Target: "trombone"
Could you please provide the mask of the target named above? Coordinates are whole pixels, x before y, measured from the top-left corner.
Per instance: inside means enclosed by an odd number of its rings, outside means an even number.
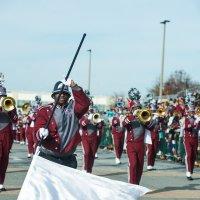
[[[15,98],[9,97],[4,97],[1,102],[1,105],[0,105],[4,111],[8,112],[14,110],[15,108],[16,103],[14,99]]]

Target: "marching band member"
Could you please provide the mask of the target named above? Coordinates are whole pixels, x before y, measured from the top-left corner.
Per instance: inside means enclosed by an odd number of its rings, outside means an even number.
[[[10,145],[11,148],[14,141],[15,142],[16,142],[17,132],[17,123],[13,123],[12,126],[13,133],[13,137],[12,141]]]
[[[161,125],[161,120],[159,116],[157,116],[156,109],[155,105],[152,105],[150,110],[154,113],[153,119],[152,119],[151,123],[151,127],[149,127],[151,136],[151,144],[147,144],[146,147],[147,165],[147,170],[150,171],[154,169],[155,160],[158,148],[159,137],[159,132]]]
[[[28,152],[27,158],[31,158],[33,156],[34,152],[34,132],[35,122],[37,114],[37,112],[38,108],[42,105],[41,98],[39,96],[35,96],[35,102],[34,100],[31,104],[29,103],[25,103],[22,107],[22,111],[27,114],[26,123],[25,135],[26,137],[27,142]]]
[[[127,132],[127,137],[126,141],[127,147],[127,152],[129,164],[129,182],[133,184],[137,184],[139,185],[141,178],[143,170],[144,161],[145,147],[145,135],[149,135],[146,133],[149,132],[148,127],[148,125],[151,119],[151,113],[149,109],[145,109],[141,110],[141,105],[139,101],[141,96],[140,95],[139,91],[135,88],[131,88],[128,93],[129,97],[129,101],[128,103],[130,111],[129,115],[127,115],[123,122],[123,126],[126,128]]]
[[[87,111],[89,107],[90,103],[88,98],[83,91],[81,87],[76,84],[73,80],[69,79],[65,82],[59,81],[56,83],[52,92],[52,98],[56,101],[62,88],[63,84],[65,85],[57,105],[50,124],[49,125],[48,129],[45,129],[45,126],[51,114],[53,107],[54,103],[42,106],[38,109],[35,124],[35,129],[34,133],[36,146],[42,138],[42,141],[39,156],[43,157],[63,165],[74,168],[77,168],[77,162],[76,157],[74,153],[78,144],[80,143],[81,139],[79,132],[79,120]],[[69,100],[71,94],[68,87],[71,88],[74,100]]]
[[[185,159],[186,169],[186,176],[188,180],[192,180],[194,179],[190,176],[193,174],[194,165],[196,158],[197,154],[198,142],[198,135],[200,128],[200,119],[194,117],[195,115],[195,110],[193,106],[189,107],[189,108],[187,112],[188,114],[185,119],[183,126],[184,130],[183,136],[185,149],[186,153]]]
[[[98,156],[97,152],[101,142],[101,140],[103,136],[105,128],[105,123],[103,119],[102,118],[98,125],[98,130],[97,134],[98,132],[97,137],[97,148],[95,156],[95,158],[98,158]]]
[[[27,158],[31,158],[33,156],[34,150],[34,131],[36,116],[36,110],[37,109],[33,108],[32,113],[31,111],[26,120],[26,125],[27,123],[25,133],[28,145],[28,153]]]
[[[25,132],[27,125],[27,119],[28,115],[27,114],[23,114],[22,117],[22,124],[20,125],[22,125],[19,130],[20,132],[20,144],[23,145],[25,144],[26,140]]]
[[[101,131],[102,127],[100,116],[97,116],[98,114],[96,113],[90,113],[83,116],[80,121],[80,125],[82,134],[82,144],[83,148],[84,164],[84,170],[89,173],[92,173],[93,164],[94,164],[95,155],[97,151],[98,145],[98,139],[99,131]],[[95,118],[95,114],[97,117]]]
[[[2,102],[3,99],[7,96],[6,92],[6,88],[1,85],[0,86],[0,129],[0,192],[6,190],[3,185],[4,184],[5,176],[8,164],[9,158],[9,154],[11,146],[10,141],[10,137],[13,133],[12,127],[12,123],[16,123],[17,121],[17,114],[16,109],[13,104],[13,109],[11,110],[7,110],[3,107]],[[14,102],[11,103],[14,104]]]
[[[179,119],[180,121],[180,116],[179,112],[180,112],[179,108],[174,107],[173,111],[169,117],[167,127],[168,125],[167,134],[167,144],[168,152],[167,157],[168,155],[168,161],[172,161],[171,160],[174,155],[177,159],[176,141],[175,138],[177,132],[180,131],[180,124]]]
[[[125,129],[122,124],[124,118],[123,117],[119,112],[116,112],[116,115],[113,117],[112,122],[112,131],[114,146],[114,148],[116,156],[115,160],[116,164],[120,164],[121,163],[120,159],[122,155],[123,151],[124,141],[125,133]]]
[[[23,117],[22,115],[19,115],[17,123],[17,129],[16,142],[19,143],[20,143],[21,139],[21,134],[22,136],[21,132],[23,131],[23,119],[22,121]]]
[[[143,170],[144,160],[145,145],[144,142],[145,130],[146,128],[137,117],[137,113],[141,106],[139,101],[134,101],[134,105],[129,109],[131,109],[131,113],[125,118],[123,122],[123,126],[127,129],[127,138],[126,142],[127,146],[127,152],[129,163],[129,182],[133,184],[137,184],[139,185],[141,178]]]

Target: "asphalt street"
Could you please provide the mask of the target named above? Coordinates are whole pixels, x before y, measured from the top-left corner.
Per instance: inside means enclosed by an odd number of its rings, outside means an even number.
[[[185,177],[185,166],[178,163],[170,162],[168,161],[156,160],[155,170],[151,171],[146,171],[146,160],[145,163],[142,179],[140,185],[145,186],[153,191],[147,194],[141,198],[142,200],[153,199],[182,199],[200,199],[200,168],[196,168],[193,175],[194,181],[188,181]],[[0,192],[0,200],[13,200],[17,199],[17,197],[31,162],[31,160],[27,158],[27,152],[26,145],[14,144],[12,150],[10,154],[10,158],[9,165],[6,176],[5,186],[7,190],[6,192]],[[127,155],[123,154],[122,160],[122,164],[118,165],[115,164],[115,159],[114,152],[106,149],[99,149],[98,154],[98,159],[95,159],[95,162],[93,170],[93,174],[100,176],[106,177],[111,179],[116,180],[127,182],[128,178],[128,170]],[[79,146],[76,151],[78,160],[78,169],[82,169],[82,150]]]

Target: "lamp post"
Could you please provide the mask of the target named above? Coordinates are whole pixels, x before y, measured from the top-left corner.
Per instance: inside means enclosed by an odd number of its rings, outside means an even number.
[[[160,81],[159,96],[160,100],[162,100],[163,90],[163,85],[164,69],[164,65],[165,49],[165,41],[166,27],[166,23],[170,22],[169,20],[165,20],[161,22],[160,23],[164,25],[163,38],[162,51],[162,55],[161,68]]]
[[[91,56],[92,50],[90,49],[86,51],[90,52],[89,53],[89,61],[88,74],[88,91],[90,92],[91,76]]]

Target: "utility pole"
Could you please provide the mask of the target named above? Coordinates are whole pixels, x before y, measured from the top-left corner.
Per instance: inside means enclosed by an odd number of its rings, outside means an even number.
[[[91,84],[90,86],[91,82],[91,56],[92,50],[90,49],[86,51],[90,52],[89,53],[89,61],[88,74],[88,90],[90,93]]]
[[[160,100],[162,100],[163,92],[163,87],[164,71],[164,63],[165,59],[164,61],[165,57],[165,43],[166,27],[166,23],[170,22],[169,20],[165,20],[161,22],[160,23],[164,25],[163,38],[162,51],[162,55],[161,68],[160,81],[159,96]]]

